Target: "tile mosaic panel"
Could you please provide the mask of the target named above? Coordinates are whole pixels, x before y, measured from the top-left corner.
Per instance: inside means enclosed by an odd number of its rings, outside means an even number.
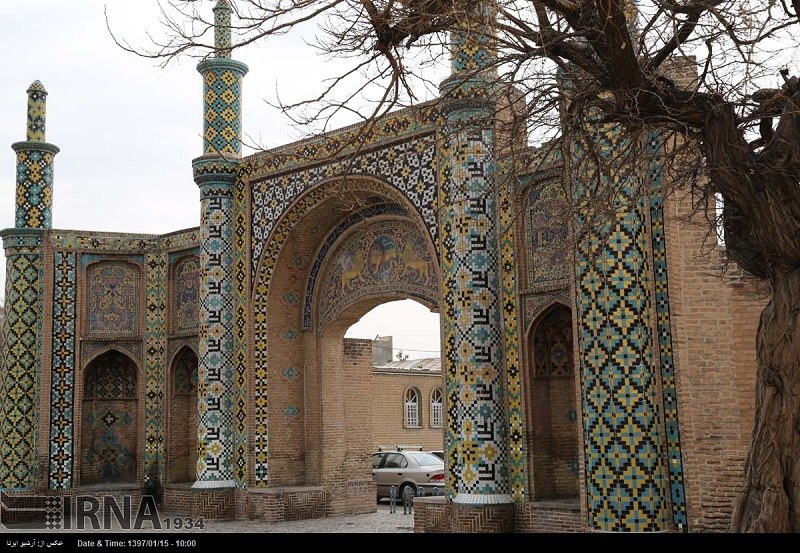
[[[15,224],[16,228],[50,228],[52,223],[52,201],[53,171],[54,159],[59,150],[54,146],[46,143],[34,142],[24,142],[13,144],[17,159]]]
[[[559,180],[535,183],[528,196],[528,209],[526,215],[526,242],[530,253],[527,260],[528,274],[528,286],[555,281],[563,281],[571,274],[568,266],[569,246],[567,219],[569,213],[563,183]]]
[[[217,155],[230,154],[239,155],[241,151],[241,98],[242,80],[248,69],[246,65],[234,60],[219,57],[201,61],[197,67],[203,78],[204,115],[203,148],[204,153]]]
[[[72,252],[62,252],[56,251],[54,257],[52,335],[52,366],[50,410],[49,490],[71,489],[74,458],[74,413],[76,332],[76,281],[77,273],[76,254]]]
[[[617,165],[630,142],[619,125],[599,124],[591,129],[590,144],[600,146],[590,150],[586,143],[574,143],[572,155],[577,161],[598,154],[608,166],[601,174],[597,164],[585,164],[582,173],[575,178],[577,201],[592,201],[592,194],[610,190],[616,191],[616,211],[604,227],[594,227],[592,236],[577,247],[576,317],[579,325],[579,350],[581,378],[586,488],[590,528],[599,531],[660,531],[667,528],[666,493],[661,457],[662,453],[651,331],[652,311],[649,292],[651,268],[647,257],[648,239],[639,179],[628,166]]]
[[[503,324],[503,346],[506,381],[508,420],[508,468],[509,490],[515,502],[524,502],[526,484],[525,478],[523,393],[522,389],[520,363],[518,290],[516,284],[516,270],[514,228],[513,192],[509,183],[505,183],[498,188],[498,216],[500,247],[500,276]]]
[[[7,259],[6,263],[5,322],[3,326],[5,367],[2,377],[3,410],[0,447],[0,487],[7,489],[23,489],[35,487],[39,478],[36,448],[39,433],[37,408],[39,404],[40,357],[42,294],[41,285],[42,263],[38,236],[19,237],[18,244],[9,248],[9,239],[5,241]]]
[[[241,175],[257,182],[281,172],[297,171],[303,167],[325,163],[338,159],[352,159],[353,154],[380,147],[389,147],[389,143],[414,141],[418,136],[429,135],[443,120],[434,102],[392,113],[381,118],[372,125],[361,125],[349,127],[274,149],[263,153],[248,157],[241,166]]]
[[[434,167],[435,149],[435,137],[428,134],[378,150],[362,154],[350,162],[330,162],[304,170],[272,177],[252,183],[252,267],[255,273],[269,238],[272,234],[275,226],[295,200],[323,180],[345,175],[373,176],[383,180],[402,193],[417,209],[428,229],[433,243],[437,243],[437,227],[434,206],[436,184]]]
[[[234,437],[235,447],[235,478],[237,487],[248,487],[248,451],[247,410],[248,402],[248,345],[247,341],[248,315],[250,308],[248,293],[248,269],[248,249],[247,186],[241,179],[236,185],[234,208],[234,306],[235,313],[234,330],[234,355],[236,386],[236,401],[234,413],[235,419]]]
[[[507,419],[504,396],[502,307],[500,294],[496,197],[492,192],[493,132],[473,125],[464,125],[446,135],[441,168],[442,182],[440,204],[442,267],[444,281],[443,320],[448,409],[446,441],[449,459],[448,493],[463,501],[470,501],[470,497],[502,496],[510,493],[508,481]]]
[[[331,255],[325,270],[316,304],[318,308],[318,331],[322,328],[348,305],[362,297],[398,291],[413,297],[423,298],[433,304],[438,303],[438,289],[436,263],[425,236],[420,233],[412,223],[390,220],[361,225],[340,243]]]
[[[87,286],[86,301],[88,333],[116,336],[123,335],[135,335],[138,331],[140,292],[140,272],[137,266],[128,263],[103,261],[89,266],[87,270]]]
[[[381,204],[372,206],[359,211],[348,217],[343,221],[327,236],[316,257],[306,284],[303,317],[303,328],[308,330],[311,326],[312,312],[314,293],[318,275],[323,263],[331,248],[341,235],[354,225],[362,222],[371,217],[382,215],[407,215],[407,211],[397,204]],[[296,297],[291,293],[287,293],[286,301],[291,304],[296,301]]]
[[[233,190],[230,184],[210,183],[203,186],[201,196],[202,216],[201,231],[202,235],[200,261],[203,268],[200,287],[199,374],[199,430],[198,481],[224,482],[233,481],[233,456],[234,394],[233,357],[234,353],[233,332]]]
[[[46,138],[46,104],[47,92],[43,85],[40,81],[36,80],[31,84],[27,90],[28,96],[27,113],[26,140],[34,142],[45,142]]]
[[[662,136],[657,132],[651,132],[648,140],[647,151],[650,156],[648,176],[651,188],[650,212],[653,259],[655,304],[655,314],[657,325],[663,406],[661,406],[664,420],[672,515],[672,521],[674,528],[688,533],[688,523],[681,448],[674,358],[672,346],[667,259],[666,231],[664,219],[662,158],[664,146]]]
[[[199,322],[200,263],[197,256],[189,256],[177,262],[173,269],[173,305],[172,314],[174,318],[172,327],[175,332],[189,332],[197,329]]]
[[[144,474],[151,477],[156,474],[164,482],[166,461],[165,456],[165,371],[167,366],[166,351],[166,330],[167,288],[167,254],[162,252],[145,253],[146,288],[145,293],[145,331],[144,335],[145,357],[144,423],[145,427]]]

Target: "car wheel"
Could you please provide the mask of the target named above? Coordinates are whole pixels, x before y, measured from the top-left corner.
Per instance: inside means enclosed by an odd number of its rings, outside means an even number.
[[[415,498],[417,491],[416,487],[412,484],[403,484],[399,490],[399,498],[401,502],[405,496],[405,491],[408,487],[411,491],[411,499]]]

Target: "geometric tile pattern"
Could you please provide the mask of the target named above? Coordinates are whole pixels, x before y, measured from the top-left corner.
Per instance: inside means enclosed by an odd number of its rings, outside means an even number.
[[[48,93],[40,81],[36,80],[31,84],[27,90],[28,95],[26,140],[34,142],[45,142],[46,138],[46,98]]]
[[[52,371],[50,409],[50,443],[49,490],[71,489],[74,458],[74,416],[76,321],[76,253],[56,251],[54,257],[52,336]]]
[[[462,30],[452,34],[453,46],[451,62],[451,66],[453,73],[458,72],[473,72],[487,67],[493,60],[492,33],[484,29],[480,29],[475,28],[467,31]]]
[[[595,163],[585,163],[574,180],[577,202],[592,202],[597,194],[613,191],[615,210],[604,225],[592,227],[592,234],[577,246],[576,316],[578,320],[586,485],[589,527],[601,531],[661,531],[667,528],[666,493],[661,457],[662,448],[654,369],[652,333],[647,233],[640,180],[631,167],[619,164],[619,152],[629,151],[630,142],[620,125],[596,123],[586,129],[592,135],[586,141],[594,147],[575,141],[572,156],[575,160],[599,159],[604,166],[601,173]]]
[[[248,70],[246,64],[233,60],[219,57],[205,60],[198,64],[197,69],[203,76],[204,112],[203,153],[212,155],[231,154],[241,154],[241,97],[242,79]]]
[[[510,493],[514,502],[524,502],[525,478],[523,427],[524,414],[522,405],[523,399],[519,358],[519,314],[514,251],[514,215],[511,184],[505,183],[498,188],[498,215],[500,251],[500,273],[503,328],[503,347],[507,397],[508,437],[508,452],[507,467]]]
[[[12,149],[17,153],[16,198],[15,223],[16,228],[51,228],[53,170],[54,156],[59,152],[59,147],[45,142],[46,99],[47,92],[41,82],[37,80],[27,90],[28,96],[26,141],[12,144]]]
[[[248,483],[248,434],[247,430],[248,380],[248,353],[247,332],[248,314],[251,308],[248,299],[248,288],[249,252],[247,205],[247,186],[243,180],[239,179],[236,184],[234,207],[234,283],[234,307],[235,311],[234,334],[234,356],[236,384],[235,388],[236,400],[234,412],[235,423],[234,438],[236,448],[234,458],[236,487],[246,487]]]
[[[164,372],[167,365],[166,352],[166,336],[165,321],[167,305],[167,254],[163,252],[150,252],[145,255],[146,288],[145,293],[145,330],[144,334],[145,356],[144,425],[145,433],[144,456],[144,474],[152,479],[156,474],[164,483],[165,459],[164,445],[165,427],[164,417],[165,405],[165,383]]]
[[[664,225],[662,160],[663,150],[663,140],[660,133],[654,131],[650,134],[647,146],[650,161],[648,177],[651,191],[650,206],[651,234],[653,254],[654,286],[656,307],[655,311],[658,336],[662,394],[663,401],[662,410],[665,428],[666,450],[670,489],[673,529],[688,533],[688,527],[678,413],[678,407],[674,360],[672,347],[667,258],[666,230]]]
[[[16,153],[17,163],[15,223],[16,228],[51,228],[53,170],[53,166],[55,154],[59,151],[56,147],[46,143],[26,142],[12,144]]]
[[[23,489],[35,486],[38,478],[38,464],[36,450],[39,432],[38,423],[40,360],[41,311],[42,307],[40,238],[36,235],[6,237],[5,242],[7,256],[5,302],[6,317],[3,329],[5,342],[4,353],[5,360],[2,381],[3,410],[0,449],[0,487],[7,489]]]
[[[505,399],[504,395],[503,352],[498,250],[496,197],[493,191],[493,132],[465,119],[460,121],[450,113],[442,152],[440,206],[442,274],[444,278],[442,316],[443,337],[447,385],[447,437],[449,464],[448,493],[461,501],[491,501],[489,496],[509,495]]]
[[[233,334],[233,185],[229,175],[220,175],[221,180],[216,182],[206,180],[198,183],[201,189],[201,239],[200,258],[201,262],[198,395],[200,399],[198,417],[198,482],[221,482],[230,483],[233,479],[233,384],[233,357],[234,353]]]
[[[328,163],[333,159],[352,159],[362,152],[384,148],[394,143],[405,142],[414,142],[416,137],[426,134],[430,135],[443,121],[436,102],[432,102],[388,114],[370,125],[347,128],[284,146],[259,155],[249,157],[241,166],[242,175],[254,181],[260,181],[263,177],[298,171],[322,163]]]
[[[215,47],[215,57],[222,58],[230,58],[231,54],[231,7],[228,0],[219,0],[213,9],[214,17]]]
[[[436,215],[434,207],[436,185],[434,165],[435,145],[435,135],[417,136],[395,145],[358,155],[355,160],[347,162],[334,161],[307,169],[271,177],[252,184],[252,260],[254,275],[274,227],[296,199],[323,180],[347,174],[373,176],[399,190],[418,211],[426,225],[433,244],[437,243]]]

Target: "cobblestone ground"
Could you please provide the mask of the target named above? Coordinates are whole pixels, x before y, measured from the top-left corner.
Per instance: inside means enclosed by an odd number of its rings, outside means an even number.
[[[396,513],[390,513],[388,504],[379,504],[375,513],[289,522],[269,523],[258,521],[204,521],[204,528],[178,529],[173,528],[169,531],[188,534],[197,533],[231,534],[244,533],[413,533],[413,514],[404,514],[401,505]],[[155,530],[150,523],[146,523],[142,529],[123,530],[116,524],[108,531],[113,532],[126,532],[147,533],[156,538],[160,530]],[[28,524],[15,524],[0,528],[0,532],[23,533],[30,532],[34,529]],[[77,524],[73,521],[69,530],[51,531],[54,536],[60,533],[80,533],[84,531],[76,529]],[[160,511],[159,520],[181,516]],[[93,529],[91,534],[99,531]]]

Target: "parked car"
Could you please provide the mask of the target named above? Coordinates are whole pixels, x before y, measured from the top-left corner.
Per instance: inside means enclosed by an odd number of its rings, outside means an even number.
[[[444,452],[441,450],[433,450],[428,452],[438,457],[443,460],[444,460]]]
[[[396,486],[397,498],[401,502],[406,488],[410,488],[413,496],[419,495],[419,487],[424,487],[425,495],[444,494],[445,477],[443,460],[427,452],[398,450],[400,451],[385,451],[374,453],[372,460],[372,472],[376,481],[378,499],[385,498],[390,498],[390,490],[392,486]]]

